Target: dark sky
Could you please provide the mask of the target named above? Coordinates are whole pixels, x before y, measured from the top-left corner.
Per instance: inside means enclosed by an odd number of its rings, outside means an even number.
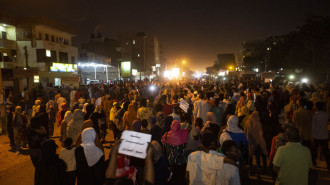
[[[159,37],[164,56],[169,62],[178,59],[186,58],[191,69],[203,71],[207,66],[211,66],[216,59],[216,55],[220,53],[238,53],[241,41],[248,40],[261,39],[273,35],[280,35],[295,30],[297,26],[304,24],[304,13],[311,13],[317,15],[330,16],[330,0],[312,0],[308,1],[302,0],[262,0],[257,1],[249,0],[216,0],[212,1],[208,0],[1,0],[0,12],[14,16],[42,16],[56,20],[72,26],[77,30],[78,34],[76,39],[77,43],[87,40],[94,29],[98,28],[98,32],[102,32],[105,37],[116,38],[117,32],[128,32],[143,31],[150,35],[155,35]]]

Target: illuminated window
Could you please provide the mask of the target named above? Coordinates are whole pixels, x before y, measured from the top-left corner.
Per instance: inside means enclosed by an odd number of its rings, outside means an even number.
[[[8,56],[8,54],[7,53],[3,53],[3,56]]]
[[[140,57],[140,54],[136,55],[139,57]]]
[[[51,57],[51,51],[50,50],[46,50],[46,55],[47,57]]]
[[[135,44],[135,40],[133,40],[133,44]]]
[[[34,76],[34,83],[39,83],[39,76]]]

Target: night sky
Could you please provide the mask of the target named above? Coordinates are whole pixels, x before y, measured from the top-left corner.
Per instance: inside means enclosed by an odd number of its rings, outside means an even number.
[[[142,31],[150,35],[155,35],[159,37],[164,57],[170,62],[176,59],[186,59],[191,69],[202,71],[216,60],[216,55],[220,53],[237,53],[240,47],[240,43],[245,40],[263,39],[269,36],[284,34],[294,30],[304,22],[304,13],[326,16],[330,16],[330,0],[272,0],[255,1],[245,0],[216,0],[212,1],[206,0],[88,0],[1,0],[0,12],[12,16],[44,16],[74,27],[78,34],[74,40],[76,44],[87,41],[90,35],[95,30],[110,38],[116,38],[118,32],[131,32]]]

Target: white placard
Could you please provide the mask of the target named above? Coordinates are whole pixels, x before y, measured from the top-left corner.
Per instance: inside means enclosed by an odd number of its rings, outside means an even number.
[[[118,152],[121,154],[127,155],[143,159],[146,158],[146,152],[148,145],[148,144],[151,140],[151,136],[150,134],[146,134],[133,131],[127,131],[127,130],[123,132],[121,136],[122,141],[119,147],[119,148]]]
[[[184,111],[187,113],[189,108],[189,104],[183,99],[180,99],[180,103],[179,107]]]

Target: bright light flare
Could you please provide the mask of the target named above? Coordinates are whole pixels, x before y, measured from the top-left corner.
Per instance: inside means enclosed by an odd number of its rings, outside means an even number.
[[[149,88],[150,91],[155,91],[156,89],[155,85],[151,85]]]
[[[173,68],[172,71],[172,76],[176,78],[178,78],[180,74],[180,69],[178,68]]]
[[[307,78],[302,78],[301,81],[303,83],[308,83],[309,79]]]
[[[291,80],[292,80],[296,77],[294,75],[290,75],[289,78]]]

